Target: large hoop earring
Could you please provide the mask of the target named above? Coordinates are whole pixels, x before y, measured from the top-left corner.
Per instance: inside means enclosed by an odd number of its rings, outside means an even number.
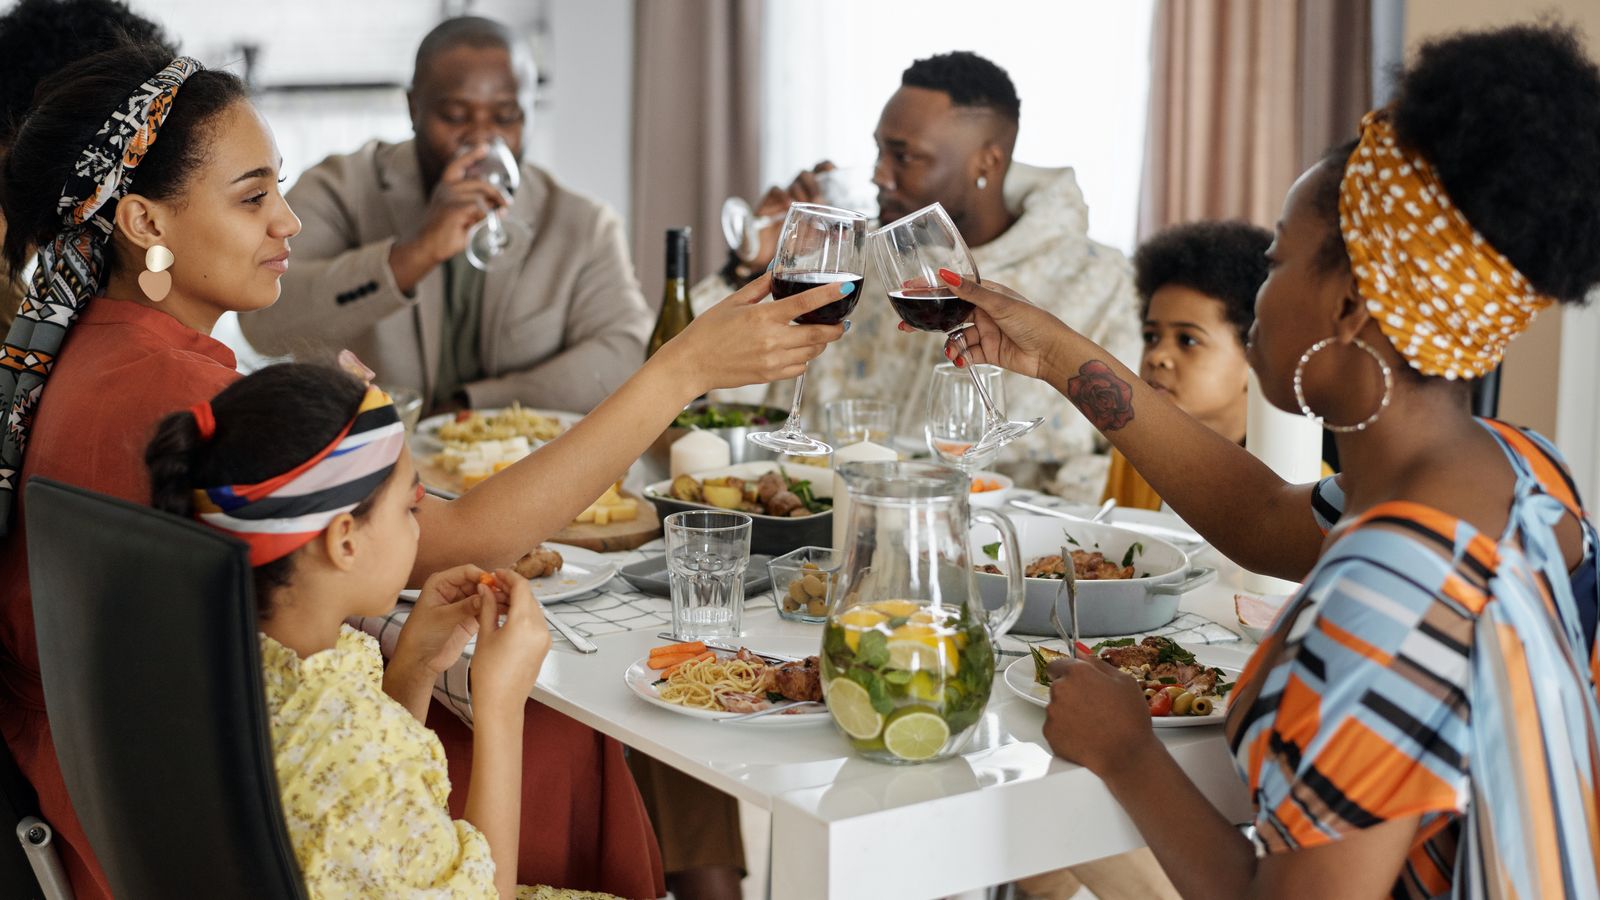
[[[1299,360],[1293,375],[1293,385],[1296,399],[1302,414],[1327,430],[1338,433],[1362,432],[1375,422],[1390,403],[1394,382],[1392,369],[1371,346],[1359,338],[1353,338],[1354,345],[1368,354],[1375,360],[1380,368],[1384,384],[1384,392],[1377,410],[1362,422],[1352,425],[1337,425],[1329,423],[1311,409],[1305,395],[1303,385],[1303,372],[1311,357],[1334,342],[1334,338],[1330,337],[1319,341],[1306,350]]]

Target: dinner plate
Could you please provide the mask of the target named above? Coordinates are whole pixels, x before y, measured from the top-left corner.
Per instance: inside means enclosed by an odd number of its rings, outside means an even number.
[[[423,485],[432,493],[447,499],[454,499],[464,492],[460,476],[447,471],[434,463],[435,457],[445,449],[437,434],[440,427],[455,418],[454,412],[430,417],[419,422],[409,440],[414,462]],[[558,420],[563,426],[563,432],[582,418],[581,414],[565,411],[532,409],[527,411]],[[501,412],[501,407],[473,411],[488,415]],[[530,447],[535,450],[546,441],[530,440]]]
[[[1024,700],[1041,708],[1049,705],[1049,688],[1038,684],[1034,679],[1035,672],[1033,659],[1028,655],[1012,662],[1004,671],[1004,680],[1007,687]],[[1215,704],[1212,713],[1206,716],[1180,716],[1150,717],[1154,728],[1181,728],[1220,724],[1226,720],[1227,703]],[[1240,674],[1239,669],[1219,664],[1220,669],[1231,679],[1236,682]],[[1197,659],[1204,654],[1197,653]]]
[[[438,438],[437,433],[440,427],[456,418],[457,413],[445,413],[422,419],[414,430],[412,444],[414,452],[421,450],[428,453],[437,453],[443,449],[443,442]],[[569,411],[536,409],[527,409],[528,412],[557,420],[567,429],[582,418],[582,414]],[[502,411],[507,408],[487,408],[470,410],[489,417]],[[530,440],[531,445],[537,446],[544,442]]]
[[[624,682],[640,699],[673,713],[704,720],[726,719],[736,717],[738,713],[692,708],[666,702],[659,697],[655,683],[661,677],[661,671],[649,669],[647,656],[634,662],[624,673]],[[808,706],[791,713],[776,713],[737,723],[758,727],[790,727],[828,723],[832,720],[825,706]],[[803,657],[816,654],[819,648],[816,641],[804,640],[763,638],[753,649],[780,655]]]
[[[592,592],[602,587],[616,575],[617,567],[602,555],[586,549],[558,543],[544,543],[543,547],[560,552],[564,564],[559,572],[529,581],[535,598],[545,605],[566,601]],[[418,590],[401,591],[401,598],[414,601],[418,595]]]

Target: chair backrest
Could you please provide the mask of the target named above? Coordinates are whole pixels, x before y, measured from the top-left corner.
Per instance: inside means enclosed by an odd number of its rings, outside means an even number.
[[[36,477],[26,487],[25,504],[32,592],[47,712],[70,798],[116,896],[129,898],[203,896],[304,898],[305,892],[282,815],[263,697],[256,612],[245,545],[179,517]]]

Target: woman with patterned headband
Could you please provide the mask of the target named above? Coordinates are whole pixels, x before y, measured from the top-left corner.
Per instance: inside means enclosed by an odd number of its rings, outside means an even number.
[[[1600,897],[1600,661],[1596,645],[1596,533],[1553,446],[1532,432],[1470,415],[1469,382],[1496,367],[1507,343],[1549,302],[1578,302],[1600,282],[1600,72],[1571,32],[1555,27],[1522,27],[1450,37],[1425,46],[1401,79],[1394,104],[1363,119],[1359,139],[1302,175],[1285,198],[1248,352],[1269,401],[1317,420],[1336,433],[1344,473],[1316,485],[1288,486],[1241,450],[1161,400],[1102,350],[1003,288],[950,282],[975,305],[976,345],[961,363],[992,362],[1049,381],[1084,412],[1185,519],[1246,568],[1305,581],[1245,670],[1230,702],[1227,737],[1255,805],[1253,845],[1210,805],[1156,740],[1135,683],[1097,661],[1058,660],[1044,732],[1056,752],[1103,777],[1184,897]]]
[[[150,497],[142,452],[161,417],[213,396],[237,378],[234,357],[208,334],[222,312],[258,309],[275,302],[299,223],[279,192],[280,160],[270,132],[236,78],[154,48],[133,47],[92,56],[45,85],[10,147],[0,178],[9,268],[19,270],[28,247],[39,247],[38,267],[21,310],[0,351],[0,730],[53,825],[77,897],[104,897],[111,893],[69,804],[45,714],[31,609],[21,486],[35,473],[142,503]],[[700,317],[571,431],[455,502],[426,498],[417,514],[421,536],[408,582],[466,563],[508,564],[572,519],[637,458],[685,404],[709,389],[791,377],[843,331],[841,326],[792,326],[792,318],[838,298],[835,285],[766,305],[764,278]],[[664,893],[657,845],[619,744],[542,705],[527,701],[522,752],[524,815],[517,869],[522,881],[650,897]],[[397,690],[434,682],[438,659],[410,656],[391,660],[386,673]],[[431,718],[451,758],[473,758],[473,733],[436,704]]]

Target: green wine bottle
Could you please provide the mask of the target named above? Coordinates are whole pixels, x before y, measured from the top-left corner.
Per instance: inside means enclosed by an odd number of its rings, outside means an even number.
[[[653,356],[660,348],[688,326],[694,317],[689,301],[688,287],[691,228],[683,226],[666,229],[666,276],[659,315],[648,345],[647,356]]]

